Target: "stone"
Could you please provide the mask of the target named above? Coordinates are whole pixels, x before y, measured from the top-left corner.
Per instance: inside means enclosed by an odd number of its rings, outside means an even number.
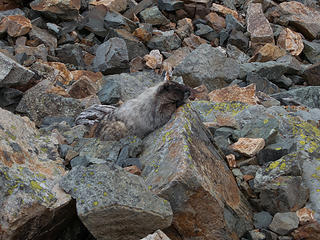
[[[52,14],[64,20],[72,20],[79,15],[79,10],[81,6],[81,0],[67,0],[69,1],[61,0],[35,0],[30,3],[30,7],[34,10],[50,14]]]
[[[13,112],[21,99],[23,94],[22,92],[16,89],[10,88],[0,88],[0,108],[2,108]]]
[[[193,50],[200,46],[202,44],[207,44],[207,41],[206,40],[201,38],[201,37],[194,35],[196,34],[191,34],[190,37],[184,38],[183,42],[183,46],[187,47]]]
[[[194,29],[192,22],[193,21],[189,18],[182,18],[184,19],[180,19],[177,24],[177,28],[176,28],[175,32],[179,37],[182,41],[183,40],[188,37],[193,33]]]
[[[90,1],[89,5],[97,6],[101,5],[113,11],[118,12],[124,12],[122,11],[126,10],[128,2],[127,0],[99,0],[95,1]]]
[[[199,86],[203,84],[207,87],[209,91],[226,86],[228,81],[234,80],[238,77],[239,71],[239,65],[234,59],[226,57],[228,56],[218,48],[214,48],[207,44],[202,44],[188,55],[189,56],[185,57],[181,63],[175,67],[173,75],[182,77],[185,84],[191,87],[195,87]]]
[[[83,23],[84,28],[89,31],[101,37],[106,37],[109,33],[109,31],[105,28],[105,24],[104,19],[108,11],[108,8],[103,5],[97,5],[90,9],[88,13],[84,18]]]
[[[281,17],[283,19],[291,25],[293,26],[308,39],[312,40],[319,37],[320,31],[320,12],[315,9],[306,6],[302,3],[294,1],[284,2],[280,3]]]
[[[235,30],[232,30],[229,36],[228,40],[228,44],[230,44],[235,46],[239,49],[245,52],[247,51],[249,44],[249,40],[244,34],[242,31],[238,31],[234,29]]]
[[[14,61],[13,60],[2,53],[0,53],[0,87],[6,87],[17,86],[21,85],[26,84],[31,80],[35,73],[31,71]]]
[[[168,57],[168,58],[164,60],[162,65],[164,70],[171,72],[173,68],[174,68],[181,63],[186,56],[191,52],[189,48],[185,47],[181,47],[183,48],[179,48],[173,51],[172,50],[172,55]]]
[[[75,44],[63,44],[65,45],[60,45],[55,51],[57,59],[58,58],[60,62],[67,64],[71,64],[75,66],[80,68],[84,68],[85,64],[83,60],[83,54],[82,50],[79,45]]]
[[[258,152],[264,148],[265,144],[265,143],[264,139],[260,138],[256,139],[252,138],[239,138],[237,142],[231,145],[231,148],[236,151],[246,156],[251,157],[255,156]]]
[[[34,47],[30,47],[21,45],[17,45],[15,49],[15,57],[21,56],[20,60],[18,59],[19,63],[23,65],[31,65],[31,63],[29,63],[29,60],[32,59],[37,60],[35,59],[40,59],[45,62],[47,61],[48,51],[47,47],[43,44],[38,45],[40,46]]]
[[[239,64],[246,63],[248,62],[249,58],[249,56],[248,56],[235,46],[231,45],[232,44],[227,44],[226,51],[227,49],[227,56],[236,60]]]
[[[152,50],[149,54],[144,56],[144,60],[146,61],[146,66],[152,69],[160,68],[162,65],[163,57],[160,52],[159,50]]]
[[[84,224],[97,239],[108,239],[112,240],[123,239],[139,239],[158,229],[169,227],[172,220],[172,210],[168,201],[157,196],[149,191],[142,178],[127,172],[121,169],[111,169],[107,164],[99,164],[86,167],[77,167],[73,169],[60,181],[60,185],[64,190],[72,195],[76,200],[77,212],[79,217]],[[139,221],[141,225],[137,226],[135,221]]]
[[[314,212],[310,209],[306,207],[302,208],[296,211],[296,213],[299,219],[299,223],[300,225],[304,225],[308,223],[314,222],[315,221]]]
[[[57,38],[48,32],[47,30],[39,28],[35,26],[33,26],[33,27],[29,33],[29,36],[31,40],[34,40],[40,44],[41,43],[50,48],[52,51],[56,49],[57,47]]]
[[[158,0],[158,6],[160,10],[169,11],[175,11],[181,9],[185,8],[184,7],[184,3],[183,1],[169,0]]]
[[[299,224],[299,220],[295,212],[288,212],[286,213],[279,213],[275,214],[274,218],[273,218],[272,222],[269,227],[271,230],[280,235],[286,235],[292,231],[293,230],[297,228]]]
[[[161,12],[157,6],[153,6],[155,7],[148,8],[139,13],[142,19],[145,23],[148,23],[154,25],[165,25],[169,23],[170,22]]]
[[[25,35],[32,29],[32,25],[30,20],[27,18],[23,16],[19,15],[12,15],[14,16],[9,16],[3,19],[2,20],[0,23],[0,32],[2,32],[7,31],[8,35],[12,37],[17,37]]]
[[[267,212],[263,211],[257,213],[253,215],[254,223],[254,227],[258,229],[267,229],[271,223],[273,218],[271,214]]]
[[[257,49],[259,48],[267,43],[274,43],[274,40],[273,31],[271,27],[269,22],[264,15],[262,8],[262,4],[260,3],[249,3],[247,11],[247,19],[246,17],[247,24],[247,30],[250,34],[253,49]]]
[[[166,234],[165,234],[160,230],[158,230],[154,233],[149,235],[142,239],[140,240],[170,240],[170,238],[168,238]]]
[[[220,16],[216,13],[215,12],[211,12],[204,18],[208,21],[208,25],[214,29],[215,31],[219,32],[226,27],[226,22],[224,18]]]
[[[300,55],[304,48],[304,45],[301,34],[293,31],[291,29],[287,28],[286,28],[282,30],[279,36],[277,41],[277,45],[282,48],[289,52],[291,55],[296,56]]]
[[[267,43],[257,51],[257,53],[248,61],[251,62],[261,62],[274,61],[281,57],[283,57],[286,53],[286,51],[273,44],[269,43]]]
[[[236,168],[236,160],[235,155],[231,154],[230,154],[226,156],[226,159],[230,168]]]
[[[140,155],[140,160],[144,166],[141,177],[144,177],[147,184],[151,191],[155,192],[168,200],[172,206],[173,214],[173,226],[182,238],[188,239],[196,236],[205,240],[214,239],[220,239],[233,238],[230,236],[241,236],[249,229],[251,229],[251,211],[245,201],[237,185],[233,175],[208,137],[211,135],[208,131],[202,124],[197,114],[191,105],[186,104],[179,108],[170,121],[163,127],[153,132],[144,139],[144,147],[143,151]],[[217,196],[222,196],[219,201]],[[196,223],[197,228],[194,227]]]
[[[70,196],[64,193],[59,187],[57,183],[66,172],[58,153],[58,142],[51,134],[47,135],[42,135],[31,121],[26,117],[21,117],[0,108],[0,161],[1,187],[0,199],[1,211],[1,238],[10,239],[16,238],[20,239],[26,237],[32,239],[39,237],[46,239],[43,229],[50,229],[52,233],[60,229],[72,219],[75,215],[68,204],[71,200]],[[26,232],[22,230],[29,227],[33,227]]]
[[[243,22],[244,22],[244,21],[240,15],[239,15],[237,11],[230,9],[222,5],[221,5],[214,3],[213,2],[211,9],[212,11],[222,14],[224,16],[228,15],[229,14],[236,18],[238,21]]]
[[[246,82],[249,84],[255,84],[256,88],[256,91],[260,91],[265,93],[268,94],[272,94],[280,92],[280,91],[279,87],[271,82],[267,79],[263,77],[256,73],[249,73],[246,78]]]
[[[25,16],[25,14],[21,9],[17,8],[11,8],[13,9],[4,10],[0,10],[0,21],[4,18],[10,16],[18,15]]]
[[[313,222],[306,225],[302,226],[301,226],[292,233],[294,239],[301,240],[305,239],[316,240],[319,238],[320,232],[320,224],[317,222]]]
[[[320,62],[318,63],[316,63],[306,68],[303,74],[303,76],[305,80],[308,84],[308,85],[315,86],[320,86],[320,81],[319,77],[320,71]]]
[[[306,57],[312,64],[320,62],[320,43],[318,42],[312,41],[314,42],[310,42],[306,40],[303,40],[304,47],[303,52],[303,53]]]
[[[111,74],[118,73],[129,70],[129,61],[128,52],[126,44],[124,40],[119,38],[112,38],[100,45],[99,46],[96,51],[96,55],[93,62],[93,68],[95,71],[99,71],[105,74]]]
[[[71,85],[68,91],[68,94],[72,97],[78,99],[84,98],[89,96],[91,95],[95,95],[96,91],[96,89],[92,82],[91,82],[90,78],[89,78],[85,76],[82,77]]]
[[[163,32],[159,32],[159,35],[157,34],[152,37],[148,42],[147,44],[148,48],[153,49],[157,49],[161,51],[169,52],[178,48],[181,46],[181,40],[176,33],[175,34],[173,30],[169,31]]]
[[[107,12],[104,18],[104,25],[106,29],[111,28],[116,29],[120,29],[122,28],[130,32],[132,32],[137,26],[137,24],[129,19],[126,18],[119,13],[117,12],[111,11],[107,11]]]
[[[195,35],[199,36],[211,42],[212,41],[216,38],[218,38],[218,34],[209,26],[205,24],[196,24],[196,28]]]
[[[151,39],[152,35],[152,26],[151,24],[143,23],[138,25],[140,26],[134,30],[133,35],[138,38],[142,41],[146,43],[147,42]]]
[[[258,100],[255,94],[256,89],[254,84],[253,84],[246,87],[242,88],[236,85],[231,86],[220,89],[215,90],[209,93],[209,97],[210,101],[217,102],[230,102],[234,101],[241,102],[253,105],[257,104]]]

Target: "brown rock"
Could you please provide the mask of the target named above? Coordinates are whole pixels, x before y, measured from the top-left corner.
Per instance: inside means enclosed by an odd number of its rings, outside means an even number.
[[[255,178],[255,176],[249,175],[244,175],[243,178],[244,182],[245,180],[246,182],[251,180]]]
[[[186,38],[183,40],[183,44],[181,45],[188,47],[193,50],[194,49],[195,49],[201,45],[202,44],[208,43],[207,42],[207,41],[196,35],[192,34],[191,35],[191,36]]]
[[[213,3],[211,9],[213,11],[222,14],[220,15],[226,16],[228,14],[232,15],[234,17],[239,21],[242,23],[244,23],[244,22],[243,18],[239,15],[237,11],[230,9],[222,5],[217,4]]]
[[[71,73],[67,68],[64,63],[56,62],[47,62],[43,64],[45,64],[49,66],[58,71],[58,74],[55,80],[61,82],[59,83],[65,85],[63,86],[68,86],[71,82],[73,79],[73,77]]]
[[[164,61],[163,62],[163,70],[168,71],[172,71],[172,69],[180,63],[190,52],[189,48],[183,47],[173,51],[170,57],[169,57]]]
[[[26,34],[32,29],[32,25],[30,20],[27,18],[23,16],[19,15],[12,15],[14,16],[9,16],[3,19],[2,20],[0,24],[0,32],[4,32],[7,31],[8,35],[12,37],[17,37],[22,36]]]
[[[308,223],[314,222],[315,221],[314,212],[314,211],[308,208],[304,207],[304,208],[297,210],[296,213],[299,219],[299,223],[300,225],[304,225]]]
[[[301,35],[299,33],[295,32],[288,28],[284,28],[286,29],[283,29],[279,36],[277,43],[277,45],[289,52],[291,55],[296,56],[300,55],[300,54],[303,50],[304,46]]]
[[[139,56],[135,58],[130,61],[130,71],[131,73],[140,71],[144,70],[144,65],[145,67],[144,61],[142,57]]]
[[[208,21],[208,25],[218,32],[219,32],[226,27],[226,23],[224,18],[220,16],[216,13],[215,12],[211,12],[204,18]]]
[[[265,142],[263,138],[239,138],[239,140],[235,143],[230,146],[232,149],[236,151],[249,157],[251,157],[255,156],[258,152],[264,148],[265,144]]]
[[[95,95],[96,91],[96,87],[87,76],[82,76],[82,77],[70,86],[69,91],[68,89],[68,94],[72,97],[77,99],[81,99],[87,97],[91,95]]]
[[[80,79],[81,77],[85,76],[89,78],[91,82],[95,83],[98,87],[99,85],[100,87],[103,76],[104,75],[100,72],[95,72],[83,70],[74,70],[76,71],[71,71],[72,77],[73,75],[73,80],[76,81]]]
[[[312,86],[320,86],[320,63],[315,63],[307,68],[304,72],[303,76],[307,83]]]
[[[140,176],[141,174],[141,169],[140,169],[135,165],[133,166],[129,166],[124,168],[124,170],[132,174]]]
[[[208,101],[209,99],[209,95],[208,97],[209,92],[206,86],[202,84],[202,85],[199,86],[193,89],[195,89],[194,97],[196,98],[193,100],[201,100]]]
[[[175,31],[181,40],[183,40],[185,38],[190,36],[194,31],[193,24],[192,25],[192,20],[189,18],[186,18],[179,20],[177,25],[177,29]]]
[[[250,3],[247,10],[247,19],[246,17],[247,25],[247,31],[250,33],[252,46],[255,50],[259,48],[267,43],[274,43],[274,38],[273,31],[271,27],[269,22],[265,16],[262,9],[262,4],[258,3]]]
[[[139,27],[138,29],[137,27],[133,33],[134,36],[138,38],[142,41],[144,42],[148,42],[151,38],[152,37],[152,33],[148,31],[146,31],[148,30],[142,27]]]
[[[289,24],[293,26],[307,38],[312,40],[320,36],[320,13],[317,9],[310,8],[299,2],[295,1],[291,1],[289,2],[283,2],[280,4],[281,12],[281,18],[287,19],[285,20],[289,22]]]
[[[34,45],[36,46],[42,43],[48,47],[50,48],[48,49],[55,50],[57,47],[57,38],[46,30],[44,29],[39,28],[35,26],[34,25],[32,29],[29,33],[30,39],[33,40],[34,40],[32,45]]]
[[[220,89],[215,90],[209,93],[209,97],[210,101],[219,102],[228,102],[237,101],[253,105],[257,105],[258,99],[255,94],[256,88],[254,84],[249,85],[249,86],[242,88],[237,85],[230,86]]]
[[[20,1],[16,0],[0,0],[0,11],[2,11],[18,8],[20,7]]]
[[[145,55],[144,58],[146,66],[152,69],[160,68],[162,64],[163,58],[163,57],[159,50],[152,50],[149,54]]]
[[[269,43],[268,43],[258,50],[258,52],[248,61],[251,62],[264,62],[276,60],[286,54],[286,51],[273,44]]]
[[[296,240],[319,240],[320,232],[320,223],[316,222],[311,222],[313,223],[310,223],[300,227],[297,229],[292,233],[291,234],[294,238]]]
[[[127,0],[96,0],[98,1],[94,1],[90,2],[90,5],[96,6],[99,5],[103,5],[111,10],[118,12],[122,12],[122,11],[126,10],[127,6]]]
[[[236,159],[234,154],[228,154],[230,155],[226,155],[226,157],[228,164],[230,168],[234,168],[238,167],[236,165]]]

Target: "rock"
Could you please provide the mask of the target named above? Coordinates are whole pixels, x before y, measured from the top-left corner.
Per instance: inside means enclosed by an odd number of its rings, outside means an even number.
[[[254,227],[258,229],[263,229],[264,227],[266,230],[271,223],[273,218],[271,214],[267,212],[263,211],[260,212],[253,215],[254,222]]]
[[[273,44],[269,43],[267,43],[257,51],[257,53],[248,61],[251,62],[264,62],[277,60],[279,58],[285,55],[286,53],[286,51]]]
[[[245,52],[246,52],[249,44],[249,42],[248,38],[244,35],[242,31],[238,31],[234,29],[235,30],[232,30],[228,39],[228,44],[234,45],[235,46],[241,50]]]
[[[155,7],[148,8],[139,13],[142,19],[145,23],[148,23],[154,25],[165,25],[169,23],[170,22],[161,12],[157,6],[153,6]]]
[[[294,237],[294,239],[300,240],[305,239],[316,240],[319,238],[320,230],[320,224],[317,222],[313,222],[306,225],[302,226],[295,230],[292,234]]]
[[[279,87],[271,82],[267,79],[263,77],[256,73],[249,73],[246,78],[247,83],[250,84],[255,84],[256,88],[256,91],[260,91],[265,93],[268,94],[272,94],[280,92]]]
[[[106,15],[108,12],[108,8],[103,5],[97,5],[90,9],[88,13],[84,18],[83,23],[84,28],[89,31],[101,37],[106,37],[109,33],[109,31],[105,28],[105,24],[104,19]]]
[[[184,83],[191,87],[196,87],[203,84],[207,87],[209,91],[226,86],[227,85],[226,81],[229,81],[237,78],[239,73],[239,64],[233,59],[229,58],[218,48],[214,48],[207,44],[203,44],[189,54],[179,65],[175,67],[173,74],[177,76],[182,76]]]
[[[97,6],[101,5],[113,11],[117,12],[121,12],[125,10],[126,10],[128,2],[127,0],[99,0],[95,1],[90,1],[89,5]]]
[[[215,41],[213,40],[218,37],[218,34],[209,26],[205,24],[196,24],[197,31],[196,29],[195,34],[211,42],[211,41]]]
[[[253,84],[246,87],[242,88],[236,85],[231,86],[220,89],[215,90],[209,93],[209,97],[210,101],[217,102],[230,102],[234,101],[241,102],[254,105],[257,104],[258,99],[257,98],[255,94],[255,85]]]
[[[299,224],[299,220],[295,212],[288,212],[286,213],[279,213],[275,214],[274,218],[273,218],[272,222],[269,227],[270,229],[280,235],[286,235],[292,231],[293,230],[297,228]]]
[[[26,84],[31,80],[34,75],[34,73],[21,65],[17,63],[10,58],[0,52],[0,67],[1,65],[0,72],[0,87],[4,87],[19,86],[25,84]]]
[[[96,91],[96,89],[94,85],[88,77],[84,76],[82,77],[71,85],[68,91],[68,94],[72,97],[78,99],[84,98],[89,96],[91,95],[95,95]]]
[[[9,36],[13,37],[17,37],[25,35],[32,29],[32,25],[30,20],[27,18],[23,16],[19,15],[12,15],[14,16],[9,16],[3,19],[2,20],[0,23],[0,32],[7,32]]]
[[[116,12],[112,11],[107,11],[107,12],[104,18],[104,25],[106,29],[112,28],[115,29],[124,29],[130,32],[134,30],[137,26],[137,24],[129,19],[126,18],[120,14]]]
[[[299,223],[300,225],[304,225],[308,223],[314,222],[315,220],[314,213],[311,209],[304,207],[304,208],[297,210],[296,213],[299,219]]]
[[[320,43],[316,42],[310,42],[306,40],[303,40],[304,47],[303,52],[303,53],[310,62],[314,64],[320,62]]]
[[[154,233],[149,235],[142,239],[140,240],[169,240],[171,239],[167,237],[161,230],[158,230]]]
[[[211,12],[204,18],[208,21],[208,25],[213,28],[216,32],[219,32],[226,27],[226,22],[224,18],[220,16],[216,13],[215,12]]]
[[[153,49],[157,49],[161,51],[169,52],[178,48],[181,46],[181,40],[176,33],[175,34],[173,30],[169,31],[163,32],[159,32],[159,35],[157,34],[152,37],[148,42],[147,44],[148,48]]]
[[[200,38],[200,37],[193,34],[192,33],[190,37],[184,38],[183,42],[183,46],[185,46],[189,48],[189,49],[193,49],[193,50],[200,46],[202,44],[207,44],[207,41],[204,39]]]
[[[119,38],[112,38],[100,45],[99,46],[96,51],[96,56],[93,62],[93,68],[95,71],[99,71],[105,74],[113,74],[118,73],[129,70],[129,61],[128,52],[126,44],[124,40]]]
[[[237,11],[230,9],[222,5],[221,5],[214,3],[213,2],[211,9],[212,10],[215,12],[217,12],[224,16],[228,15],[229,14],[236,18],[238,21],[243,22],[244,22],[242,18],[237,12]]]
[[[247,233],[249,234],[247,234],[249,239],[252,240],[262,240],[266,239],[266,235],[262,232],[260,232],[257,230],[252,230]]]
[[[226,25],[226,30],[229,31],[227,30],[232,30],[234,29],[238,31],[245,32],[246,29],[242,23],[243,22],[241,22],[236,18],[232,15],[231,14],[227,14],[225,19]]]
[[[289,52],[291,55],[296,56],[300,55],[304,48],[304,44],[300,33],[295,32],[288,28],[286,28],[282,30],[279,36],[277,41],[277,45]]]
[[[265,143],[264,139],[260,138],[256,139],[250,138],[239,138],[239,140],[235,143],[231,145],[231,148],[236,151],[246,156],[251,157],[255,156],[258,152],[264,148],[265,144]]]
[[[226,50],[227,48],[227,56],[236,60],[239,64],[246,63],[248,62],[249,58],[249,56],[248,56],[240,50],[235,46],[228,44]]]
[[[34,25],[32,29],[29,33],[29,36],[31,40],[34,40],[40,44],[41,43],[42,43],[46,46],[53,51],[54,50],[57,48],[57,38],[48,32],[47,30],[39,28],[35,26]]]
[[[254,49],[258,49],[259,47],[264,45],[267,43],[274,43],[274,40],[273,31],[271,27],[269,22],[263,14],[262,5],[261,3],[251,3],[248,5],[247,14],[247,19],[246,17],[247,25],[247,31],[250,33],[251,37],[252,46]]]
[[[40,59],[45,62],[47,61],[48,51],[47,47],[43,44],[38,45],[40,46],[35,47],[31,47],[20,45],[16,46],[15,51],[15,57],[19,62],[20,64],[25,65],[31,65],[36,59]]]
[[[149,54],[144,56],[144,60],[146,61],[146,66],[152,69],[160,68],[162,65],[163,57],[160,52],[159,50],[152,50]]]
[[[35,0],[30,3],[30,7],[34,10],[50,14],[58,17],[64,20],[72,20],[79,15],[79,10],[81,6],[81,0],[74,0],[70,1],[60,0]]]
[[[128,173],[121,169],[112,169],[104,163],[87,167],[78,167],[71,170],[61,181],[60,185],[65,191],[70,193],[77,201],[77,213],[83,223],[97,239],[108,239],[112,240],[121,239],[139,239],[158,229],[169,227],[172,220],[172,211],[169,202],[159,197],[148,191],[143,179],[135,175]],[[138,221],[142,224],[137,228],[136,221]]]
[[[142,172],[142,176],[145,177],[146,182],[150,189],[168,200],[171,204],[174,215],[173,226],[182,238],[191,238],[195,236],[205,239],[212,239],[217,238],[222,239],[229,238],[233,235],[241,236],[245,233],[251,224],[250,217],[250,210],[242,197],[232,174],[212,144],[208,137],[211,135],[201,123],[195,111],[188,104],[178,109],[174,117],[163,127],[152,133],[144,139],[144,149],[140,157],[141,162],[145,167]],[[219,200],[215,197],[220,195],[225,200]],[[197,228],[194,227],[196,223]]]
[[[17,8],[11,8],[13,9],[4,10],[0,10],[0,21],[4,18],[10,16],[18,15],[25,16],[25,14],[21,9]]]
[[[151,39],[152,35],[152,30],[153,32],[152,25],[147,23],[146,23],[142,23],[138,25],[140,26],[134,30],[133,35],[138,38],[142,41],[146,43],[147,42]]]
[[[57,140],[51,135],[41,135],[32,122],[26,117],[22,118],[0,108],[0,159],[1,191],[0,195],[1,217],[1,237],[5,239],[11,239],[16,238],[20,239],[27,238],[33,239],[37,237],[47,239],[46,235],[43,231],[53,232],[65,225],[74,215],[68,204],[71,200],[70,196],[66,194],[58,187],[57,183],[65,173],[61,158],[59,156],[57,149]],[[23,230],[29,227],[33,228],[26,231]]]
[[[183,1],[169,0],[159,0],[158,2],[158,6],[160,10],[169,11],[175,11],[181,9],[183,9],[184,5],[184,3]]]
[[[193,33],[194,29],[192,22],[193,21],[189,18],[184,18],[180,20],[179,20],[177,24],[177,28],[176,28],[175,32],[179,37],[182,41],[183,40],[188,37]]]
[[[2,108],[13,112],[20,101],[22,97],[23,93],[20,91],[16,89],[10,88],[0,88],[0,108]]]
[[[312,40],[318,37],[320,33],[320,13],[316,9],[310,8],[299,2],[293,1],[288,2],[284,2],[280,3],[281,17],[283,19],[291,25],[293,26],[307,38]]]
[[[78,67],[78,68],[82,68],[86,65],[85,64],[83,60],[83,56],[82,49],[76,44],[67,44],[59,46],[55,51],[56,55],[60,62],[68,64],[71,64]]]
[[[303,74],[304,79],[305,79],[308,84],[308,85],[315,86],[320,86],[320,81],[319,77],[320,71],[320,62],[315,64],[314,64],[310,66],[306,69],[305,70]]]

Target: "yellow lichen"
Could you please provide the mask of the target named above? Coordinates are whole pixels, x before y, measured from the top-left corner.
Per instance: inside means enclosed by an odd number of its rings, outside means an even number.
[[[99,205],[98,204],[98,201],[94,201],[93,204],[95,206]]]
[[[32,180],[31,182],[30,180],[30,183],[31,187],[35,190],[42,190],[43,188],[38,184],[40,183],[36,183],[38,182]]]

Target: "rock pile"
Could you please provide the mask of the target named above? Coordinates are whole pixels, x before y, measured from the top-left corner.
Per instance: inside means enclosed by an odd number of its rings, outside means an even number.
[[[320,3],[315,0],[284,1],[201,0],[0,0],[0,239],[113,240],[162,239],[239,240],[319,240],[320,235]],[[94,136],[94,129],[109,111],[165,80],[170,79],[193,88],[191,99],[177,110],[166,124],[142,139],[135,136],[127,136],[118,141],[104,141]],[[88,107],[86,121],[77,117]],[[106,108],[100,105],[113,105]]]

